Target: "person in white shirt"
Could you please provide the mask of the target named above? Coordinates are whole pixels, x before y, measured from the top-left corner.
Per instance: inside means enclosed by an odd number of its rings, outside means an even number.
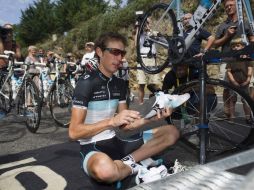
[[[95,54],[94,47],[94,42],[87,42],[85,45],[85,54],[84,54],[81,62],[81,66],[84,66],[88,63],[89,59],[90,59],[94,58]]]
[[[161,78],[159,74],[152,75],[144,72],[142,69],[138,69],[137,72],[137,80],[139,87],[138,92],[139,100],[139,104],[143,104],[144,102],[145,90],[145,86],[148,85],[153,86],[153,88],[158,88],[160,87],[162,83]],[[154,66],[156,63],[156,49],[154,44],[150,44],[144,41],[144,34],[142,34],[140,38],[140,48],[142,59],[142,61],[146,64],[144,65]],[[150,29],[149,25],[151,21],[149,17],[147,20],[146,27],[144,32],[146,33],[150,31]],[[137,26],[136,29],[135,44],[136,44],[138,28]],[[141,67],[139,62],[136,66]]]

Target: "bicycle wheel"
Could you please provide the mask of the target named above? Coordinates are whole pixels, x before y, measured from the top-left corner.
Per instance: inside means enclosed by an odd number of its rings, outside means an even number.
[[[40,124],[41,114],[41,100],[39,95],[39,91],[37,87],[34,82],[30,79],[26,79],[26,85],[23,86],[23,90],[21,92],[21,97],[23,112],[23,116],[24,114],[27,129],[31,132],[35,134],[38,129]]]
[[[11,111],[12,95],[12,91],[10,83],[10,80],[9,80],[5,82],[6,78],[8,74],[9,73],[1,72],[0,81],[0,87],[1,91],[0,98],[0,110],[4,111],[5,113],[9,113]]]
[[[206,84],[207,94],[205,95],[206,103],[206,113],[208,125],[208,131],[206,145],[206,151],[210,151],[222,152],[236,148],[241,148],[243,144],[250,136],[253,126],[253,122],[254,104],[250,97],[238,88],[234,87],[227,82],[215,79],[207,79]],[[199,81],[192,81],[182,85],[173,92],[175,94],[190,93],[191,97],[184,105],[180,107],[172,114],[171,119],[174,124],[181,130],[183,141],[192,146],[199,149],[200,142],[199,144],[200,137],[199,128],[205,127],[207,126],[200,126],[199,117],[200,114],[199,109]],[[235,107],[235,117],[231,118],[227,117],[227,111],[230,107],[224,105],[229,105],[230,100],[237,95]],[[231,92],[226,95],[225,97],[225,92]],[[248,111],[244,110],[248,107]],[[247,119],[251,118],[251,122]],[[231,103],[230,106],[233,108]]]
[[[165,12],[169,5],[163,4],[156,4],[145,14],[142,22],[139,29],[137,37],[137,60],[141,66],[144,71],[150,74],[156,74],[160,72],[167,66],[171,63],[175,63],[182,59],[185,49],[184,40],[178,36],[178,29],[176,20],[174,12],[171,10]]]
[[[60,126],[64,127],[68,127],[70,122],[71,115],[72,99],[73,92],[74,90],[70,83],[66,80],[61,79],[59,80],[58,81],[58,92],[56,89],[56,84],[57,83],[53,84],[51,91],[50,89],[49,97],[50,97],[49,103],[51,114],[55,122]]]

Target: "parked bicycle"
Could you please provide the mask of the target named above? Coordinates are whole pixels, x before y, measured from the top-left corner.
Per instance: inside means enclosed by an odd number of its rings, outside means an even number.
[[[51,60],[51,64],[53,65],[52,72],[49,67],[49,64],[45,63],[33,63],[36,65],[36,69],[39,70],[39,74],[35,74],[33,77],[39,76],[39,82],[40,96],[44,105],[48,106],[52,117],[57,124],[62,127],[68,127],[70,120],[72,100],[73,88],[65,72],[61,72],[61,69],[66,63],[56,58]]]
[[[9,59],[8,73],[3,73],[3,76],[1,78],[1,88],[0,90],[1,104],[6,112],[10,112],[12,108],[16,108],[17,113],[25,117],[26,127],[30,132],[35,133],[38,129],[40,124],[41,114],[41,100],[39,96],[39,91],[31,77],[28,71],[30,64],[26,64],[22,62],[14,62],[14,52],[8,51],[4,51],[5,55],[0,55],[1,58]]]

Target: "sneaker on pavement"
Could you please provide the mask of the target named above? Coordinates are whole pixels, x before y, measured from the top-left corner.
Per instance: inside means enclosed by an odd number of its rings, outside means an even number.
[[[160,165],[159,167],[153,167],[149,169],[148,169],[145,167],[140,168],[137,175],[135,179],[136,184],[145,183],[147,183],[164,178],[164,177],[168,176],[167,169],[164,165]]]
[[[164,93],[160,91],[161,92],[156,93],[156,99],[152,107],[152,110],[144,117],[148,119],[156,115],[158,110],[168,107],[173,109],[181,105],[187,101],[190,97],[190,95],[191,94],[187,93],[180,95],[176,95],[164,94]]]

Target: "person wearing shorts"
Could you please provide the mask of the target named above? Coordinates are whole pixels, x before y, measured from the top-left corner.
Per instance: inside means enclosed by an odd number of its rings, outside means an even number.
[[[126,88],[124,80],[116,77],[114,74],[119,68],[125,53],[125,48],[127,44],[126,40],[121,34],[109,32],[101,35],[95,42],[95,50],[99,58],[100,63],[97,70],[93,70],[84,74],[78,81],[74,91],[72,114],[69,129],[69,137],[73,140],[78,140],[80,144],[80,150],[82,162],[82,168],[87,175],[98,182],[103,182],[111,184],[125,178],[130,175],[137,173],[139,168],[138,162],[157,154],[174,144],[179,137],[179,131],[172,125],[167,124],[156,128],[152,139],[143,144],[142,140],[133,142],[123,141],[116,136],[115,129],[124,130],[133,130],[141,127],[153,121],[163,120],[172,113],[172,109],[168,108],[164,109],[155,116],[149,119],[144,119],[139,112],[132,110],[127,110],[126,97]]]
[[[144,102],[145,90],[145,86],[148,85],[153,86],[154,89],[158,88],[161,84],[161,78],[159,74],[155,74],[153,75],[146,73],[141,69],[140,70],[141,66],[139,63],[137,65],[139,69],[137,71],[137,82],[139,86],[138,90],[139,104],[143,104]],[[144,35],[141,35],[140,40],[140,52],[142,57],[142,61],[143,61],[145,65],[150,66],[155,66],[156,62],[156,49],[154,44],[151,44],[150,47],[147,43],[145,46],[145,42],[146,43],[144,39]],[[150,20],[148,17],[146,27],[144,32],[149,32],[149,24]],[[136,31],[136,33],[138,32],[138,28]],[[135,41],[137,40],[136,38]],[[137,38],[137,34],[136,35]]]
[[[246,94],[250,95],[250,85],[251,79],[253,76],[253,66],[250,59],[245,55],[241,55],[240,60],[234,61],[229,62],[226,67],[227,71],[227,75],[229,82],[230,83],[234,86],[242,89]],[[237,101],[237,95],[228,90],[228,95],[229,101],[227,102],[229,110],[228,110],[229,115],[228,115],[230,119],[231,119],[235,118],[235,105]],[[245,46],[240,37],[236,38],[231,41],[231,46],[232,50],[240,50],[244,48]],[[249,112],[251,112],[250,108],[246,105],[246,102],[242,100],[244,110],[246,118],[246,123],[251,124],[252,122],[252,118],[250,117],[251,113]]]

